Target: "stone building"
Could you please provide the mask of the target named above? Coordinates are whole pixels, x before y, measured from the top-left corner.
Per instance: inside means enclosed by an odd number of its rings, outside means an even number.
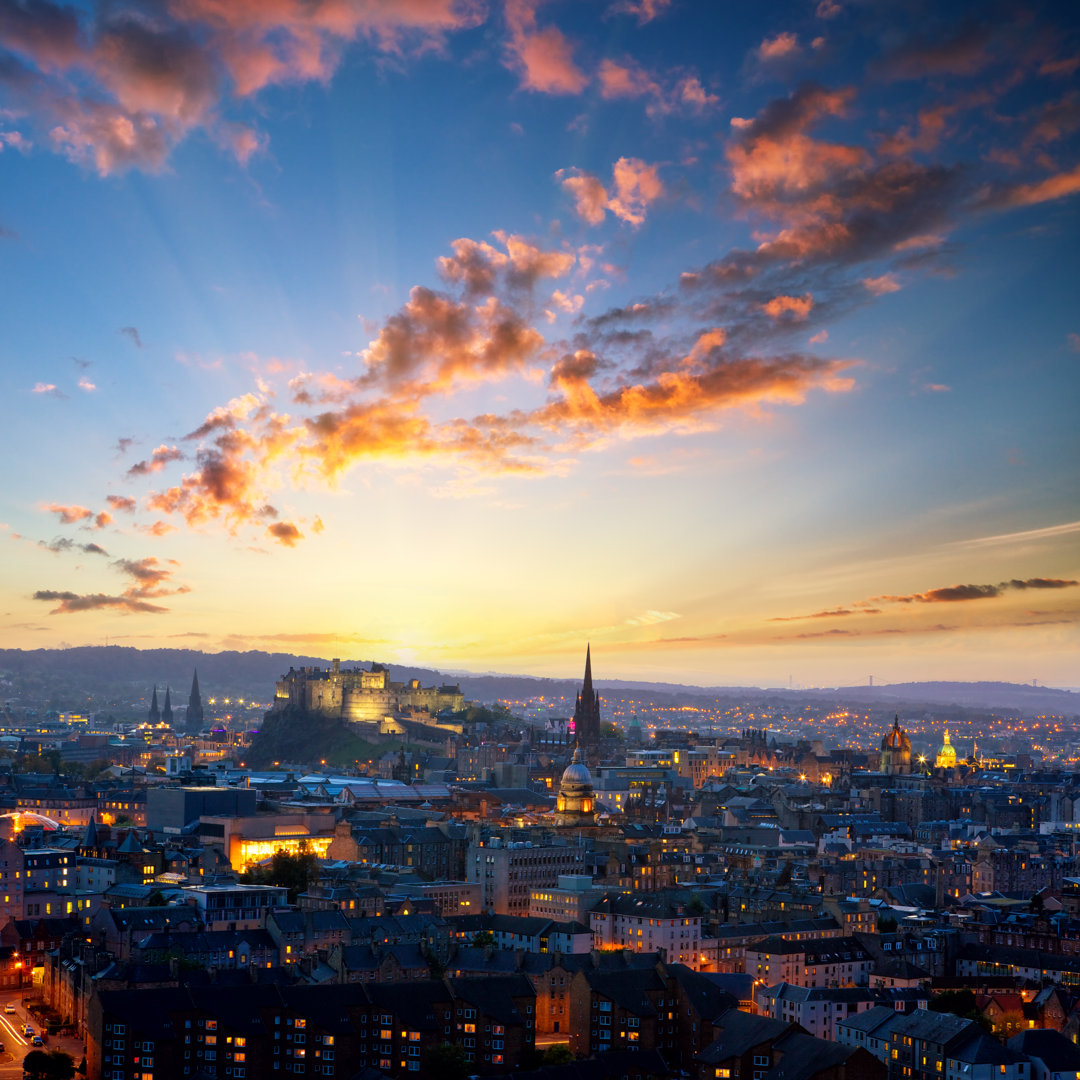
[[[582,758],[580,747],[576,747],[571,762],[563,772],[558,793],[555,817],[559,826],[576,827],[594,824],[596,819],[594,794],[592,777]]]
[[[276,685],[274,710],[279,711],[291,705],[307,713],[345,720],[376,723],[405,711],[422,710],[434,715],[444,710],[459,711],[465,707],[464,695],[458,685],[422,687],[416,678],[405,683],[390,682],[388,668],[374,662],[370,671],[361,668],[342,670],[339,659],[334,659],[329,669],[307,667],[290,670]]]
[[[880,771],[889,775],[906,775],[911,773],[911,744],[910,739],[906,731],[900,727],[898,715],[894,719],[894,725],[882,739],[880,753]]]

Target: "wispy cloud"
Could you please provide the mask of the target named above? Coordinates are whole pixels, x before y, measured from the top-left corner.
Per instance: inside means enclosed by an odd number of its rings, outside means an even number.
[[[1041,528],[975,538],[954,542],[954,546],[974,546],[1024,543],[1045,540],[1080,532],[1080,520]]]

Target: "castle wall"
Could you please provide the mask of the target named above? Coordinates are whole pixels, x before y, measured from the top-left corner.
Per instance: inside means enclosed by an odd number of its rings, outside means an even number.
[[[330,670],[310,669],[291,671],[276,684],[275,704],[278,709],[290,705],[311,713],[361,723],[378,723],[406,708],[420,709],[435,714],[445,709],[459,711],[465,707],[464,695],[455,687],[421,687],[416,679],[407,684],[390,683],[386,669],[380,667],[372,671],[342,671],[336,662]]]

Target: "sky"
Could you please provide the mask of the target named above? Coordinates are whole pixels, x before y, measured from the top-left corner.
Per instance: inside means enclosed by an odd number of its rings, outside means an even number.
[[[25,649],[93,644],[286,651],[481,671],[576,676],[590,641],[596,677],[771,686],[998,679],[1080,687],[1080,13],[1074,5],[813,0],[759,4],[689,0],[104,0],[100,3],[0,0],[0,646]]]

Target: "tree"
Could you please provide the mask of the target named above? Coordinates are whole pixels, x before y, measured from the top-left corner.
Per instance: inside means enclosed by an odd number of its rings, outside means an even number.
[[[50,1080],[52,1073],[52,1062],[49,1054],[42,1050],[34,1049],[27,1053],[23,1061],[23,1073],[25,1080]]]
[[[53,1050],[48,1055],[51,1071],[49,1075],[52,1080],[72,1080],[76,1071],[74,1059],[70,1054],[60,1050]]]
[[[895,933],[898,929],[898,921],[894,916],[888,915],[879,915],[877,922],[877,929],[879,934],[888,934]]]
[[[428,1049],[421,1060],[421,1068],[424,1074],[438,1077],[442,1080],[464,1080],[468,1075],[468,1065],[464,1050],[461,1046],[444,1042]]]
[[[777,878],[776,883],[778,887],[788,885],[792,881],[793,873],[792,861],[786,860]]]
[[[483,930],[474,934],[471,944],[475,948],[484,948],[494,945],[495,940],[493,933],[487,930]]]
[[[148,907],[154,907],[167,906],[167,901],[164,895],[160,889],[155,889],[149,896],[146,902]]]
[[[707,909],[705,902],[699,894],[694,893],[686,905],[686,912],[691,915],[702,916],[706,913]]]
[[[944,991],[931,997],[929,1008],[933,1011],[951,1013],[965,1019],[973,1020],[988,1031],[992,1031],[992,1025],[986,1016],[977,1009],[975,993],[970,989]]]
[[[280,848],[273,854],[268,865],[248,872],[244,877],[248,881],[259,884],[282,886],[288,889],[288,903],[295,903],[297,896],[308,888],[318,869],[318,860],[313,851],[301,850],[294,854]]]
[[[564,1044],[557,1044],[549,1047],[545,1050],[541,1058],[542,1067],[554,1067],[566,1065],[572,1063],[575,1059],[573,1054],[568,1046]]]

